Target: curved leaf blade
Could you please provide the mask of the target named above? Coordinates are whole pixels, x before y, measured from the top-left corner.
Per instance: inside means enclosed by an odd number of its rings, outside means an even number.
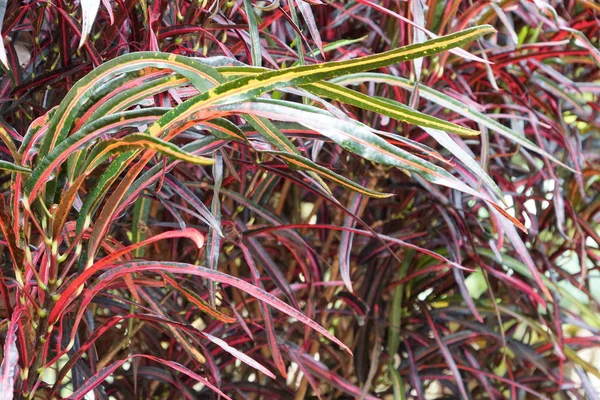
[[[567,169],[574,171],[574,170],[526,138],[495,120],[457,100],[441,92],[423,85],[419,86],[420,97],[424,98],[440,106],[451,110],[482,125],[508,139],[540,155],[549,159]],[[375,73],[360,73],[333,79],[332,82],[342,85],[358,84],[364,82],[378,82],[400,87],[411,92],[414,88],[414,82],[405,78]]]

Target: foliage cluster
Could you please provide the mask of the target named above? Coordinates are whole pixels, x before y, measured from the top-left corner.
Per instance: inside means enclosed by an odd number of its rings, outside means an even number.
[[[0,369],[0,394],[6,398],[174,399],[178,398],[369,399],[489,398],[596,399],[600,372],[588,353],[600,343],[600,145],[598,96],[600,92],[600,6],[591,0],[554,1],[374,0],[326,1],[101,0],[19,1],[0,1],[1,43],[0,52],[1,248],[0,311],[3,353]]]

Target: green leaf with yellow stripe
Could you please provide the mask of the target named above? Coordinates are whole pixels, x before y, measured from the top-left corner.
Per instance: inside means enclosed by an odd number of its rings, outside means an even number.
[[[419,87],[419,96],[442,107],[446,108],[475,122],[481,124],[487,128],[499,134],[507,139],[524,147],[568,169],[573,171],[573,169],[566,165],[555,157],[547,152],[525,137],[495,120],[456,99],[434,89],[421,85]],[[332,82],[341,85],[355,85],[367,82],[382,83],[399,87],[408,91],[414,91],[414,82],[406,78],[377,73],[359,73],[333,79]]]
[[[175,145],[158,138],[153,137],[146,134],[130,134],[121,139],[111,139],[95,147],[87,161],[86,171],[92,171],[113,154],[125,152],[142,148],[152,149],[164,155],[172,157],[179,160],[199,165],[213,165],[214,159],[194,155],[183,151]]]
[[[330,170],[311,161],[303,156],[289,153],[272,151],[265,151],[265,153],[276,156],[283,160],[289,164],[298,167],[296,169],[314,172],[339,185],[373,198],[386,198],[394,195],[393,194],[383,193],[366,188]]]
[[[199,90],[205,90],[219,83],[223,79],[216,70],[188,57],[172,54],[156,52],[139,52],[121,56],[103,64],[85,77],[77,82],[65,97],[56,111],[50,122],[49,130],[41,144],[39,154],[44,157],[55,145],[68,136],[82,109],[96,91],[112,79],[128,72],[141,70],[148,68],[169,69],[189,79],[192,84]]]
[[[160,137],[166,132],[180,129],[192,120],[201,120],[207,118],[207,109],[215,106],[242,102],[256,98],[263,94],[278,88],[297,85],[304,85],[344,75],[376,69],[455,48],[472,41],[486,34],[496,32],[490,25],[484,25],[427,41],[423,43],[415,44],[379,54],[358,58],[353,60],[332,62],[308,66],[301,66],[275,71],[266,72],[253,76],[244,76],[219,85],[188,100],[173,109],[148,129],[148,133],[153,136]]]
[[[414,125],[441,130],[463,136],[476,136],[480,133],[469,128],[463,127],[417,111],[409,107],[397,102],[392,104],[376,97],[366,95],[362,93],[328,82],[321,82],[303,86],[303,88],[314,94],[371,111],[384,115],[402,122],[406,122]]]
[[[323,98],[327,98],[368,110],[373,111],[397,120],[419,126],[441,130],[463,136],[475,136],[480,135],[478,131],[436,118],[423,113],[401,104],[397,104],[393,106],[380,99],[358,92],[332,82],[315,82],[317,83],[305,84],[300,87],[313,94]],[[236,77],[256,75],[268,70],[265,69],[250,67],[226,67],[217,69],[226,77],[230,76]],[[340,78],[343,83],[344,77]],[[383,77],[388,75],[381,74]]]
[[[22,173],[29,174],[32,172],[29,168],[18,165],[17,164],[6,161],[0,160],[0,170],[3,170],[13,172],[18,172]]]

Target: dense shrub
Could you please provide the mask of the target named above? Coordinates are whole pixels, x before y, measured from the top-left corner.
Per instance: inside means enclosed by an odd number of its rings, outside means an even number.
[[[258,2],[83,0],[78,2],[0,1],[4,52],[0,89],[2,270],[0,285],[3,345],[0,386],[3,398],[223,398],[388,398],[392,399],[469,398],[597,398],[600,374],[590,353],[599,343],[600,182],[598,116],[600,7],[591,1],[549,2],[544,0],[491,2],[441,1]]]

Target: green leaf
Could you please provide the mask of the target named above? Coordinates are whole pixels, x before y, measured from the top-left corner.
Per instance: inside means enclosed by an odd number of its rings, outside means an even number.
[[[460,135],[473,136],[479,135],[478,131],[456,125],[414,110],[409,107],[394,101],[366,95],[356,91],[348,89],[342,86],[326,82],[304,85],[303,88],[312,93],[320,96],[325,97],[391,117],[396,120],[413,124],[418,126],[442,130]]]
[[[107,159],[110,155],[143,148],[152,149],[160,153],[174,158],[180,160],[199,165],[213,165],[214,159],[194,155],[184,151],[175,145],[158,138],[153,137],[146,134],[131,134],[119,139],[112,139],[104,142],[96,146],[91,153],[86,162],[86,171],[92,171]]]
[[[246,76],[221,84],[186,101],[167,113],[147,130],[151,136],[162,136],[167,131],[172,132],[192,120],[205,119],[203,111],[213,106],[236,103],[256,98],[265,93],[278,88],[295,85],[303,85],[348,74],[375,69],[425,56],[434,54],[463,45],[484,35],[495,31],[490,25],[484,25],[427,41],[427,42],[411,45],[383,53],[346,61],[332,62],[309,66],[300,66],[282,70],[265,72],[255,76]]]
[[[514,142],[519,144],[528,149],[535,152],[572,171],[574,170],[518,133],[484,114],[473,109],[461,102],[451,97],[436,90],[420,85],[419,88],[420,96],[438,105],[449,109],[473,121],[481,124],[489,129]],[[334,79],[331,81],[341,85],[358,84],[365,82],[378,82],[400,87],[411,92],[414,87],[414,82],[404,78],[376,73],[361,73]]]
[[[256,16],[251,0],[243,0],[244,8],[247,16],[251,46],[252,58],[251,56],[253,65],[257,66],[261,66],[262,60],[262,56],[260,40],[257,17]]]
[[[18,165],[15,164],[7,161],[0,160],[0,170],[4,170],[12,172],[18,172],[22,173],[29,174],[32,172],[29,168]]]
[[[383,193],[366,188],[326,168],[319,165],[300,155],[285,152],[265,151],[265,153],[276,156],[286,161],[287,163],[295,166],[301,170],[311,171],[321,175],[337,184],[370,197],[377,198],[386,198],[391,196],[394,194]]]

